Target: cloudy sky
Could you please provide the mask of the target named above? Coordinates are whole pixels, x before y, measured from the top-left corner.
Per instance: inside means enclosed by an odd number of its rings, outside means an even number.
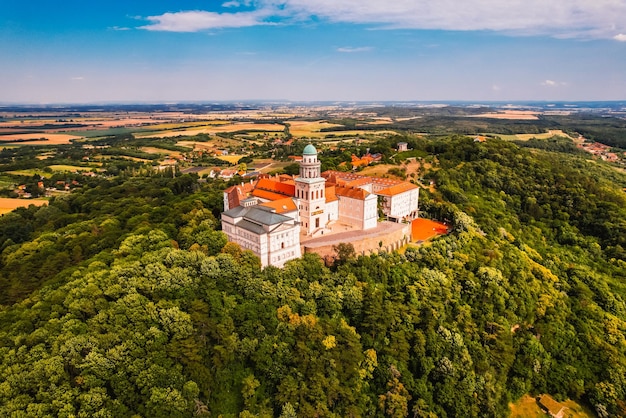
[[[626,100],[626,0],[230,0],[222,1],[178,0],[86,1],[2,0],[0,6],[0,102],[62,103],[118,101],[329,100],[353,101],[456,100],[484,101],[543,100]]]

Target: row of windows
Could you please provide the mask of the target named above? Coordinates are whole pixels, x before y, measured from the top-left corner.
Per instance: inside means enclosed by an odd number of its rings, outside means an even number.
[[[259,242],[259,236],[255,234],[251,234],[251,233],[244,231],[246,230],[239,229],[238,234],[241,237],[254,242]]]
[[[291,252],[286,252],[280,255],[272,257],[272,262],[277,262],[275,261],[283,260],[289,258],[291,258],[295,256],[295,251],[289,251]]]
[[[306,191],[299,189],[298,189],[296,193],[296,197],[303,199],[309,200],[309,194],[311,197],[311,199],[317,199],[324,198],[324,190],[315,190],[315,192],[311,191],[310,195],[308,191],[304,192]]]
[[[243,241],[239,241],[237,242],[243,249],[247,249],[252,251],[258,254],[259,253],[259,249],[258,245],[254,245],[249,243],[250,242]]]

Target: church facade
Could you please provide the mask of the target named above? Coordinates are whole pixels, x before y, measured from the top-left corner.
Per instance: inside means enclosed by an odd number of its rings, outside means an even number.
[[[272,265],[280,267],[287,261],[301,256],[300,242],[309,238],[332,234],[334,225],[339,224],[354,230],[366,230],[376,228],[379,216],[379,207],[386,219],[398,222],[408,221],[417,217],[418,194],[419,188],[411,183],[332,171],[322,173],[317,151],[310,143],[304,149],[300,166],[299,176],[261,176],[257,181],[230,187],[224,191],[224,211],[221,217],[223,230],[227,235],[229,241],[239,244],[242,248],[252,250],[261,260],[263,266]]]

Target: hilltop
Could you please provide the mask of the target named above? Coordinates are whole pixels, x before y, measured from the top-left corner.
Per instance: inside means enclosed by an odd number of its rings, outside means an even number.
[[[175,416],[507,416],[510,404],[526,395],[551,394],[558,402],[570,398],[590,407],[600,416],[626,415],[626,240],[626,177],[617,163],[609,163],[576,147],[573,132],[560,128],[568,137],[515,140],[489,132],[460,135],[402,129],[390,133],[383,124],[353,113],[355,122],[315,116],[315,129],[346,127],[348,138],[300,138],[292,132],[297,123],[281,121],[282,131],[204,133],[180,138],[142,138],[130,133],[101,136],[64,145],[11,144],[0,153],[6,194],[21,180],[32,190],[52,178],[72,186],[50,197],[47,206],[16,209],[0,218],[0,415]],[[381,153],[380,174],[421,184],[420,217],[448,222],[452,233],[418,246],[363,256],[342,245],[331,265],[312,253],[286,263],[284,268],[261,267],[258,257],[227,242],[218,221],[223,208],[223,189],[239,183],[260,160],[270,171],[289,172],[294,160],[310,140],[316,141],[323,169],[370,170],[351,166],[352,156]],[[180,172],[188,167],[229,168],[232,163],[181,145],[180,140],[214,145],[238,157],[234,178]],[[89,167],[94,176],[65,169],[66,165]],[[407,142],[407,151],[396,151],[397,142]],[[175,160],[175,164],[163,165],[164,158]],[[228,124],[208,123],[206,129]]]

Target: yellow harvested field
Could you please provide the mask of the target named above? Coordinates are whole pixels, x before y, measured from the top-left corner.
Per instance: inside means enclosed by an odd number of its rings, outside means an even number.
[[[217,120],[215,121],[195,121],[176,123],[163,123],[154,125],[150,125],[150,129],[159,130],[165,130],[185,128],[212,126],[217,126],[230,124],[232,122],[224,121]]]
[[[394,164],[377,164],[370,166],[366,167],[360,172],[357,174],[368,176],[377,177],[381,177],[387,174],[389,169],[394,168],[399,168],[399,166]]]
[[[182,158],[182,153],[177,151],[173,151],[160,148],[152,147],[143,147],[140,149],[144,152],[151,154],[161,154],[169,156],[176,158]]]
[[[31,205],[40,206],[48,203],[48,201],[43,199],[26,199],[4,198],[0,198],[0,214],[4,214],[12,211],[17,208],[22,207],[27,207]]]
[[[134,133],[135,137],[140,138],[163,138],[183,136],[193,136],[204,133],[205,134],[230,133],[240,131],[269,132],[281,132],[284,130],[284,126],[279,124],[265,124],[243,123],[233,123],[225,124],[221,123],[216,125],[178,130],[170,130],[157,132],[143,133]]]
[[[506,110],[501,112],[494,112],[468,116],[469,117],[488,118],[499,119],[522,120],[537,120],[539,112],[529,111],[522,111]]]
[[[284,130],[284,126],[279,124],[269,123],[265,124],[243,123],[234,123],[229,125],[223,125],[212,128],[214,132],[225,132],[248,131],[261,131],[276,132],[280,132]]]
[[[74,135],[50,133],[36,133],[32,134],[18,134],[4,135],[0,136],[0,145],[4,144],[9,145],[56,145],[69,144],[73,140],[80,139],[83,137]],[[6,142],[9,141],[14,141],[20,139],[25,140],[29,140],[29,142]],[[35,141],[42,138],[48,139],[47,140]]]
[[[211,133],[209,128],[192,128],[194,129],[175,130],[155,132],[141,133],[139,132],[133,133],[133,136],[137,138],[167,138],[183,136],[193,136],[204,133],[209,134]]]
[[[323,132],[322,137],[330,135],[335,135],[336,137],[347,136],[352,136],[373,135],[385,135],[389,134],[393,135],[398,133],[397,132],[390,130],[371,131],[361,130],[351,130],[347,131],[339,131]]]
[[[212,143],[193,141],[179,141],[175,144],[178,146],[182,146],[190,148],[197,150],[208,150],[213,149],[216,147]]]
[[[297,136],[305,136],[309,135],[313,133],[319,133],[321,129],[325,129],[344,126],[339,124],[334,124],[324,121],[289,121],[289,130],[292,135]]]
[[[294,137],[325,138],[329,135],[333,135],[337,137],[346,136],[356,136],[368,134],[372,135],[381,134],[386,134],[388,133],[395,134],[395,131],[372,131],[354,130],[344,131],[340,130],[334,131],[327,131],[321,132],[322,129],[331,129],[337,127],[342,127],[343,125],[330,123],[326,121],[316,121],[312,122],[308,121],[289,121],[290,126],[289,131]],[[388,123],[385,121],[380,121],[376,122],[372,122],[369,124],[381,124]]]
[[[244,155],[227,155],[223,156],[217,156],[218,159],[229,162],[229,163],[233,164],[237,163],[240,159],[244,157]]]
[[[367,122],[368,125],[383,125],[391,123],[393,121],[389,118],[376,118],[376,120]]]
[[[550,130],[546,133],[538,134],[516,134],[515,136],[520,140],[525,141],[529,140],[533,138],[541,139],[545,139],[550,138],[554,136],[562,136],[568,138],[569,138],[569,135],[565,133],[561,130]]]

